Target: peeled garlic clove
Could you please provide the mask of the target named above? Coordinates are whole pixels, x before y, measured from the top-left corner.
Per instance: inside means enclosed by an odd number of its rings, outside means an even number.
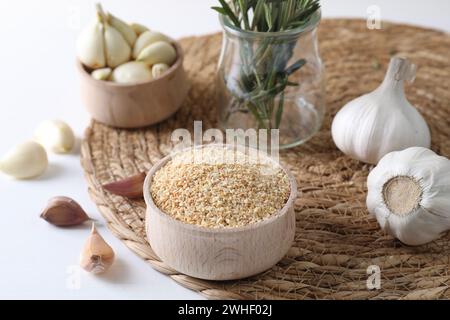
[[[338,148],[344,153],[352,158],[368,163],[375,164],[385,155],[393,151],[399,151],[411,147],[424,147],[429,148],[431,144],[431,137],[429,128],[425,120],[415,108],[406,99],[404,91],[404,81],[413,80],[415,73],[415,67],[409,61],[399,58],[392,58],[390,65],[384,81],[376,90],[352,101],[342,108],[333,120],[332,129],[333,140]]]
[[[166,64],[162,63],[158,64],[153,65],[152,70],[153,79],[154,78],[158,78],[164,74],[164,73],[168,71],[170,67]]]
[[[110,68],[114,68],[130,60],[131,53],[131,48],[118,30],[106,23],[104,25],[105,30],[104,34],[107,64]]]
[[[53,225],[65,227],[66,226],[73,226],[81,224],[90,219],[80,205],[74,200],[70,198],[61,196],[50,199],[46,207],[43,211],[40,217]]]
[[[124,39],[126,40],[130,47],[133,47],[136,41],[137,37],[135,31],[131,28],[132,27],[120,19],[109,13],[108,12],[107,18],[112,27],[113,27],[120,32]]]
[[[21,144],[12,149],[0,162],[0,171],[17,179],[30,179],[42,175],[48,166],[48,161],[47,154],[43,146],[38,143],[33,141],[29,141]]]
[[[177,58],[177,53],[173,46],[169,43],[160,41],[152,44],[142,50],[137,60],[144,62],[149,65],[151,65],[163,63],[169,65],[169,66],[173,64]]]
[[[98,69],[92,72],[91,75],[94,79],[102,81],[108,81],[112,73],[112,69],[110,68],[101,68],[103,69]]]
[[[85,28],[81,33],[78,38],[77,43],[77,55],[80,61],[86,66],[93,69],[102,68],[106,66],[106,60],[104,44],[103,35],[103,25],[97,20]]]
[[[93,223],[91,233],[82,251],[80,258],[80,266],[87,271],[95,274],[99,274],[103,273],[108,270],[111,265],[113,264],[115,255],[113,249],[109,246],[98,232]]]
[[[119,66],[113,71],[111,79],[115,82],[125,84],[132,84],[150,81],[153,77],[150,69],[145,63],[132,61]]]
[[[368,178],[368,187],[367,206],[370,213],[376,217],[381,227],[390,234],[406,244],[414,246],[426,244],[439,238],[443,232],[450,230],[450,160],[437,155],[429,149],[418,147],[414,147],[402,151],[390,153],[381,159],[377,166],[373,169]]]
[[[172,41],[170,38],[163,34],[159,32],[153,31],[146,31],[140,35],[136,41],[133,51],[133,59],[137,59],[140,54],[145,48],[154,43],[162,41],[163,42],[171,43]]]
[[[132,177],[120,181],[107,184],[103,185],[104,189],[116,195],[123,196],[132,199],[136,199],[143,198],[143,186],[146,175],[144,172]]]
[[[133,29],[137,36],[139,36],[145,32],[150,30],[145,26],[141,24],[137,23],[133,23],[129,26]]]
[[[73,131],[69,125],[62,121],[58,120],[50,120],[42,123],[38,128],[35,134],[35,140],[49,150],[55,153],[63,154],[71,152],[75,144],[75,136]]]

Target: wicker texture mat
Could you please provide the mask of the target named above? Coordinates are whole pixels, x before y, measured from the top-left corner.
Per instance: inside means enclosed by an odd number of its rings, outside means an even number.
[[[330,127],[332,117],[348,101],[375,88],[382,80],[391,55],[398,54],[412,59],[419,67],[417,81],[406,90],[410,101],[417,106],[430,124],[433,135],[433,150],[450,158],[450,36],[444,33],[404,25],[384,24],[382,31],[367,30],[364,20],[323,20],[320,29],[321,52],[327,69],[327,114],[322,131],[306,145],[282,153],[282,159],[297,177],[300,194],[296,202],[297,228],[295,243],[287,255],[277,266],[261,275],[246,280],[222,283],[203,281],[180,274],[164,265],[154,253],[145,238],[144,223],[145,205],[143,201],[131,201],[102,191],[101,185],[148,169],[171,150],[170,135],[175,128],[193,129],[193,120],[203,120],[204,130],[215,123],[214,78],[221,42],[221,35],[182,39],[181,43],[186,52],[185,66],[192,82],[192,89],[182,109],[172,118],[163,124],[143,130],[131,131],[113,129],[95,122],[87,129],[82,149],[82,164],[85,170],[91,197],[108,223],[110,230],[134,252],[148,262],[153,267],[187,288],[197,291],[208,298],[225,299],[419,299],[450,298],[450,236],[446,236],[429,245],[415,248],[407,247],[382,232],[374,219],[369,217],[365,205],[366,179],[371,167],[350,159],[338,151],[331,140]],[[367,268],[372,264],[381,267],[382,290],[367,291]]]

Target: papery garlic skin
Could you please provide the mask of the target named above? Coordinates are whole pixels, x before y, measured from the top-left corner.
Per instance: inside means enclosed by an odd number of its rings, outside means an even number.
[[[51,120],[41,123],[35,133],[35,140],[42,145],[47,149],[55,153],[62,154],[70,153],[73,149],[76,139],[73,131],[70,126],[66,123],[62,121],[58,120]]]
[[[90,219],[86,213],[80,205],[74,200],[70,198],[62,196],[58,196],[50,199],[46,207],[41,214],[40,217],[50,223],[56,226],[63,227],[79,225],[89,220]]]
[[[102,68],[106,66],[106,60],[104,42],[104,38],[103,34],[104,32],[103,25],[97,20],[96,20],[85,28],[81,33],[78,38],[77,43],[77,55],[81,62],[86,66],[93,69]]]
[[[37,177],[44,173],[48,166],[48,159],[47,154],[43,146],[36,142],[32,141],[29,141],[18,145],[3,157],[0,161],[0,171],[17,179],[29,179]]]
[[[137,60],[145,63],[151,66],[155,64],[162,64],[160,63],[166,64],[170,66],[174,63],[177,58],[177,54],[175,48],[170,44],[166,42],[160,41],[154,43],[143,49],[139,55]]]
[[[399,151],[413,146],[429,148],[431,144],[431,137],[429,128],[425,121],[418,111],[408,102],[403,89],[404,81],[414,78],[414,68],[408,61],[398,58],[393,58],[384,82],[373,92],[356,99],[347,104],[335,117],[332,126],[332,136],[337,147],[344,153],[352,158],[366,163],[375,164],[384,156],[393,151]]]
[[[145,82],[149,81],[153,79],[151,71],[145,63],[133,61],[124,64],[116,68],[113,72],[111,77],[112,81],[123,84],[133,84]]]
[[[136,41],[133,51],[133,58],[137,60],[138,57],[145,48],[157,42],[162,42],[171,43],[172,41],[169,37],[159,32],[153,31],[146,31],[140,35]]]
[[[95,227],[93,223],[91,233],[85,244],[80,256],[80,266],[87,271],[93,274],[101,274],[107,271],[114,261],[115,255],[113,250],[106,242],[101,235],[100,235]]]
[[[373,169],[368,178],[368,187],[367,206],[369,211],[377,220],[382,228],[405,244],[414,246],[426,244],[439,238],[443,232],[450,230],[450,160],[444,157],[439,156],[429,149],[418,147],[414,147],[402,151],[390,153],[381,159],[377,167]],[[410,180],[410,186],[414,187],[415,182],[420,189],[420,194],[417,198],[417,204],[408,212],[394,212],[391,205],[387,204],[386,186],[391,181],[400,178]],[[407,201],[399,200],[406,202],[413,199],[418,195],[408,190],[413,190],[406,185],[397,192],[406,198],[410,192],[414,196]]]

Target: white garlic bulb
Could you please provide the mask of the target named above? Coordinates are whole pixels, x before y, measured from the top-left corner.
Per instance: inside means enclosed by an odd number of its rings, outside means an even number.
[[[422,245],[437,239],[444,232],[450,229],[450,160],[437,155],[429,149],[418,147],[414,147],[402,151],[390,153],[381,159],[377,167],[373,169],[368,178],[368,187],[367,206],[370,213],[375,216],[383,229],[407,245]]]
[[[136,36],[133,30],[122,21],[111,15],[106,15],[103,10],[100,4],[97,4],[97,19],[90,25],[81,32],[77,42],[77,47],[78,57],[83,64],[88,67],[94,69],[108,67],[113,68],[130,60],[131,54],[131,45],[128,43],[134,43]],[[134,39],[131,34],[134,33]]]
[[[167,36],[159,32],[153,31],[145,31],[140,35],[136,41],[133,51],[133,59],[137,59],[140,54],[145,48],[154,43],[160,41],[169,43],[173,41]]]
[[[42,175],[48,166],[48,158],[45,149],[37,142],[30,141],[18,145],[3,157],[0,161],[0,171],[17,179],[30,179]]]
[[[405,80],[412,81],[415,76],[415,66],[404,59],[394,57],[391,62],[384,82],[374,91],[348,103],[336,116],[332,125],[332,136],[337,147],[348,156],[366,163],[375,164],[385,155],[393,151],[399,151],[413,146],[429,148],[431,143],[430,131],[424,119],[419,113],[408,101],[405,95],[403,86]]]
[[[58,120],[52,120],[50,121],[46,121],[39,125],[39,126],[35,133],[35,140],[49,150],[53,152],[62,154],[71,152],[75,144],[75,136],[73,131],[70,126],[66,123],[62,121]]]
[[[116,68],[113,72],[111,77],[112,81],[123,84],[134,84],[149,81],[153,79],[151,70],[145,63],[133,61],[124,64]]]
[[[149,65],[159,64],[162,63],[166,64],[170,66],[174,63],[177,58],[177,54],[175,48],[171,44],[162,41],[158,41],[150,45],[143,49],[139,55],[137,60],[144,62]]]

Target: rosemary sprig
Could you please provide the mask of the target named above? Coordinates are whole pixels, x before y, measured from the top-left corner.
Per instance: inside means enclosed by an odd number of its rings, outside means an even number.
[[[296,42],[282,43],[274,37],[265,37],[260,41],[254,41],[246,39],[241,39],[240,51],[241,63],[240,77],[237,81],[240,90],[240,94],[235,93],[235,99],[243,105],[254,115],[260,128],[270,129],[279,128],[284,110],[285,96],[284,90],[289,86],[297,86],[297,83],[289,81],[289,77],[303,67],[308,62],[302,58],[288,67],[288,63],[292,58]],[[211,8],[227,18],[235,27],[243,30],[264,33],[282,32],[298,28],[307,24],[320,7],[320,0],[219,0],[220,6]]]
[[[312,16],[320,7],[320,0],[233,0],[229,1],[223,0],[218,0],[221,6],[211,7],[221,14],[227,16],[235,26],[243,30],[261,32],[276,32],[288,30],[307,24]]]

